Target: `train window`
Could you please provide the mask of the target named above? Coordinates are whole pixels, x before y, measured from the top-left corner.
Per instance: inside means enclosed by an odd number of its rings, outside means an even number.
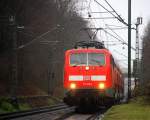
[[[88,64],[91,65],[97,65],[95,66],[99,65],[103,65],[101,66],[105,65],[105,58],[104,54],[98,53],[89,53],[88,56]]]
[[[110,64],[113,64],[112,57],[111,55],[110,60]]]
[[[86,65],[87,63],[87,53],[73,53],[75,54],[71,54],[70,58],[70,62],[71,66],[77,66]]]
[[[83,66],[88,65],[97,66],[101,66],[105,65],[105,58],[104,54],[98,53],[73,53],[75,54],[71,54],[70,59],[70,65],[73,66]]]
[[[115,65],[114,58],[111,56],[111,63],[114,68]]]

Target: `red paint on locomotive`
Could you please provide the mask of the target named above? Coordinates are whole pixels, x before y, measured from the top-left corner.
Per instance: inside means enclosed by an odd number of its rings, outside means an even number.
[[[119,68],[115,63],[113,58],[110,52],[106,49],[85,48],[80,48],[78,49],[74,49],[66,51],[65,56],[64,75],[64,88],[69,92],[67,93],[72,94],[68,96],[72,96],[76,99],[77,99],[76,96],[73,96],[75,91],[76,93],[80,90],[97,90],[99,91],[99,95],[103,94],[103,97],[109,97],[113,99],[121,99],[123,96],[123,87],[124,87],[123,83],[123,79],[122,74]],[[84,59],[79,62],[77,59],[79,56],[79,59]],[[66,98],[69,99],[71,99],[67,96]],[[100,60],[101,58],[102,60],[102,61]]]
[[[110,63],[110,58],[109,60],[110,55],[109,51],[105,49],[72,49],[74,50],[69,50],[66,52],[65,59],[64,75],[64,86],[66,89],[70,89],[70,84],[75,82],[77,90],[78,89],[89,88],[93,88],[98,89],[99,83],[104,83],[107,88],[111,87],[112,85],[110,74],[110,70],[109,69],[110,65],[107,63]],[[99,53],[104,55],[105,59],[105,65],[98,65],[94,66],[88,65],[76,65],[74,66],[70,64],[70,58],[71,54],[75,54],[77,53]],[[71,76],[76,77],[81,77],[81,78],[74,80],[69,80],[69,76],[70,78]],[[91,76],[92,78],[93,76],[97,77],[101,77],[100,80],[91,80]],[[86,71],[86,66],[89,69],[87,70]]]

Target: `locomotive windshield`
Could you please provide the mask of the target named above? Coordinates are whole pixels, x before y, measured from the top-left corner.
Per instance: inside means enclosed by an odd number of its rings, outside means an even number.
[[[75,54],[71,54],[70,59],[70,65],[73,66],[86,66],[84,65],[91,66],[89,65],[94,66],[103,66],[105,63],[105,58],[104,54],[98,53],[73,53]]]

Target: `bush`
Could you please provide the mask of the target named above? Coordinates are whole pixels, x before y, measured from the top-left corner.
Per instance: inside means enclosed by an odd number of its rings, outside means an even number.
[[[132,95],[133,97],[142,96],[145,94],[144,89],[144,87],[137,85],[139,86],[136,86],[132,92]]]
[[[48,99],[48,105],[51,105],[49,106],[56,104],[54,100],[50,99]]]
[[[10,112],[15,112],[16,110],[13,105],[6,101],[3,101],[0,106],[1,110],[7,111]]]
[[[150,97],[150,83],[147,83],[145,87],[145,94]]]
[[[26,110],[28,110],[32,108],[27,104],[23,103],[25,104],[20,104],[19,107],[21,111]]]

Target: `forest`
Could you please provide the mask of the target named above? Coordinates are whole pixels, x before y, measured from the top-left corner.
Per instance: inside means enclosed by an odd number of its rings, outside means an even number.
[[[73,47],[74,43],[81,40],[88,40],[90,39],[87,33],[82,29],[88,26],[87,21],[83,20],[81,16],[76,12],[78,9],[76,5],[77,1],[75,0],[35,0],[26,0],[26,2],[23,0],[1,0],[0,3],[1,14],[0,31],[0,73],[0,94],[4,96],[10,96],[14,94],[18,96],[44,95],[54,95],[59,96],[62,92],[63,74],[64,52],[66,50]],[[15,74],[13,70],[14,67],[15,64]],[[14,76],[16,77],[14,80]]]

